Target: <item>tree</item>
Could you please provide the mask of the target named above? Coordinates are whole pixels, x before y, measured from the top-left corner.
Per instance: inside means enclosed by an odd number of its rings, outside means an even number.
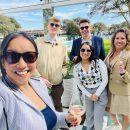
[[[123,22],[120,24],[121,28],[127,28],[127,23],[125,22]]]
[[[107,33],[105,34],[109,36],[113,35],[114,32],[120,28],[121,28],[121,24],[112,24],[108,29]]]
[[[127,26],[130,30],[130,19],[129,21],[130,17],[130,0],[104,0],[96,2],[92,8],[91,9],[90,14],[91,16],[95,14],[97,12],[102,11],[103,14],[106,14],[110,12],[116,11],[118,16],[122,16],[125,20],[127,24]]]
[[[72,20],[75,22],[78,26],[80,21],[82,18],[80,17],[78,17]]]
[[[74,39],[76,34],[77,35],[79,36],[80,35],[79,26],[72,20],[65,19],[63,22],[63,29],[66,33],[67,35],[71,35],[73,38]]]
[[[107,36],[111,36],[115,31],[121,28],[127,28],[127,23],[125,22],[123,22],[119,24],[113,24],[109,27],[108,28],[106,34]]]
[[[107,27],[104,23],[100,22],[96,22],[98,23],[93,24],[93,28],[92,32],[93,34],[101,36],[101,35],[105,30],[106,32]]]
[[[15,29],[17,29],[21,28],[20,24],[13,18],[10,18],[10,22],[14,24],[15,25]]]
[[[47,31],[47,27],[49,19],[49,18],[53,16],[54,12],[54,7],[53,7],[49,9],[43,9],[43,13],[44,25],[44,32],[46,35]]]
[[[11,32],[16,31],[20,28],[20,25],[19,24],[15,19],[7,17],[7,16],[0,15],[0,33],[4,36]]]

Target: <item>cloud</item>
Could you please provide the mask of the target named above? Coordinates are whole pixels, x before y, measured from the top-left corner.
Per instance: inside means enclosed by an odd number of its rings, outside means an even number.
[[[30,18],[27,18],[23,19],[23,21],[29,22],[33,22],[40,21],[38,19]],[[19,18],[19,20],[20,20],[20,19]]]
[[[26,18],[31,17],[38,18],[39,17],[43,17],[42,12],[41,10],[32,10],[34,11],[22,12],[17,13],[13,13],[5,14],[10,17],[14,17],[15,19],[15,17],[22,18],[28,17]]]
[[[56,8],[55,11],[55,15],[61,17],[63,19],[72,19],[78,17],[86,17],[86,14],[87,16],[90,11],[90,5],[88,8],[88,4],[79,4],[77,5],[78,4],[74,5],[61,7]]]
[[[86,9],[83,8],[83,9],[76,8],[71,10],[70,12],[69,10],[66,10],[64,12],[55,11],[55,16],[57,16],[57,17],[61,17],[62,19],[71,19],[76,17],[80,17],[81,16],[82,17],[83,14],[85,17],[87,13],[89,13],[89,11]],[[82,14],[82,15],[81,14]]]
[[[63,19],[71,19],[72,18],[74,14],[72,13],[67,13],[63,12],[65,13],[59,12],[55,12],[55,16],[60,17]]]

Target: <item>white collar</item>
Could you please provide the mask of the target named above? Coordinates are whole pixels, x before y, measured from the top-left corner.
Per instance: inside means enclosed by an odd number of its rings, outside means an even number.
[[[53,45],[56,45],[57,41],[56,43],[57,39],[57,35],[54,40],[50,35],[47,36],[48,42],[49,42]]]
[[[82,44],[86,42],[89,42],[90,45],[92,45],[92,35],[90,33],[90,38],[87,40],[85,40],[82,36],[82,43],[81,41]]]

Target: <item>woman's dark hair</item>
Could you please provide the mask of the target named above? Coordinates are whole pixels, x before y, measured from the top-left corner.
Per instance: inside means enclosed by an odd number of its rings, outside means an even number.
[[[38,51],[38,49],[35,42],[31,36],[24,32],[14,32],[9,34],[3,39],[3,40],[0,47],[0,62],[1,72],[3,76],[6,75],[6,72],[3,66],[3,62],[4,58],[3,60],[3,55],[7,50],[8,46],[11,41],[12,40],[20,36],[21,36],[27,39],[33,44],[36,51],[37,53]]]
[[[80,49],[81,49],[84,44],[85,46],[85,44],[89,46],[91,50],[91,56],[89,57],[90,63],[93,59],[94,60],[96,64],[96,59],[94,55],[94,48],[88,43],[90,42],[85,42],[81,45]],[[77,58],[75,62],[76,64],[82,61],[82,59],[80,55],[80,51],[81,50],[79,50]]]

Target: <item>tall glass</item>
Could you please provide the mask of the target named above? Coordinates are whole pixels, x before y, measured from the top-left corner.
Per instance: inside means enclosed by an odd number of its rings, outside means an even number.
[[[85,114],[85,109],[82,105],[78,105],[74,104],[70,106],[69,112],[74,116],[81,116]],[[75,130],[76,130],[76,126],[75,125]]]
[[[124,65],[125,57],[126,57],[124,52],[120,52],[119,58],[118,62],[119,60],[119,65],[118,72],[121,73],[124,71]]]

